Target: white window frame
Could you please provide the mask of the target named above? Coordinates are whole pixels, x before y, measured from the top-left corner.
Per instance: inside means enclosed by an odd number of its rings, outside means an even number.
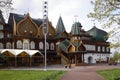
[[[33,41],[31,41],[30,46],[31,49],[35,49],[35,42]]]
[[[39,42],[39,49],[43,49],[43,42]]]
[[[9,42],[7,42],[6,47],[7,49],[11,49],[12,48],[12,44]]]
[[[98,46],[97,49],[99,53],[101,50],[101,46]]]
[[[54,43],[51,43],[50,46],[50,50],[54,50],[55,47]]]
[[[17,48],[20,49],[21,49],[23,45],[22,46],[22,42],[23,41],[19,40],[17,42]]]

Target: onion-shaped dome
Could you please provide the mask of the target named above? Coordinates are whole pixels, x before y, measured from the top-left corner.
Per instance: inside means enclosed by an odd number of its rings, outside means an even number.
[[[48,21],[47,25],[48,23],[48,29],[47,38],[54,38],[55,36],[56,31],[55,31],[54,27],[53,27],[51,22]],[[39,34],[40,38],[44,38],[44,36],[42,28],[43,27],[42,24],[39,28]]]
[[[17,28],[18,35],[26,36],[30,36],[34,37],[37,36],[38,32],[38,27],[34,21],[30,18],[29,13],[28,13],[24,19],[19,22],[18,21]]]
[[[81,27],[81,23],[77,22],[75,22],[72,26],[71,30],[71,34],[74,35],[80,35],[80,31],[82,26]]]
[[[91,35],[93,40],[98,41],[106,41],[108,39],[107,36],[107,32],[103,31],[104,30],[99,29],[94,26],[93,28],[88,31],[87,32]]]

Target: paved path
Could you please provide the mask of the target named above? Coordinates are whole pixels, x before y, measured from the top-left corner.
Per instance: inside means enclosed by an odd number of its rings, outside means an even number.
[[[101,64],[99,65],[85,66],[80,66],[74,67],[70,69],[67,69],[65,68],[61,65],[51,65],[47,67],[47,70],[67,70],[68,72],[64,75],[62,76],[60,80],[104,80],[101,76],[96,73],[96,70],[103,70],[107,69],[120,68],[120,65],[115,66],[111,66],[103,64],[102,66]],[[15,68],[13,67],[10,67],[1,69],[0,70],[44,70],[44,67],[30,67],[32,68],[28,67],[29,68],[23,67],[19,67]]]
[[[97,74],[96,71],[97,70],[102,70],[116,68],[120,68],[120,66],[110,66],[106,65],[98,66],[100,65],[95,65],[93,66],[82,66],[76,67],[73,69],[70,70],[72,71],[68,71],[65,75],[62,76],[60,80],[104,80],[104,78]]]

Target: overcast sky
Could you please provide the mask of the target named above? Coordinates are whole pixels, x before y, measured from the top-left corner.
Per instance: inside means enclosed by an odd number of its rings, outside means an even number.
[[[93,27],[94,24],[95,23],[90,20],[92,19],[87,18],[87,14],[93,10],[93,6],[90,4],[90,0],[48,0],[49,8],[49,16],[48,14],[49,19],[52,23],[54,27],[56,27],[59,16],[61,15],[66,29],[69,33],[71,31],[71,27],[74,21],[75,21],[75,17],[73,16],[77,15],[78,17],[77,16],[77,21],[78,21],[82,24],[83,28],[83,29],[88,30]],[[17,10],[13,11],[15,13],[24,14],[28,12],[29,12],[31,17],[36,18],[42,18],[42,4],[43,0],[13,0],[13,7]],[[99,27],[101,26],[96,24],[97,27]]]

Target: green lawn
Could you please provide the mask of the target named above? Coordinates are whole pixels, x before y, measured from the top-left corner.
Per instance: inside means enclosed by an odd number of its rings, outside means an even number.
[[[52,70],[53,71],[48,70],[50,71],[35,70],[0,70],[0,80],[59,80],[59,78],[67,71],[58,71]]]
[[[114,79],[116,78],[120,78],[120,69],[113,69],[109,70],[101,70],[96,72],[98,73],[102,76],[103,76],[105,80],[120,80],[120,79]]]

